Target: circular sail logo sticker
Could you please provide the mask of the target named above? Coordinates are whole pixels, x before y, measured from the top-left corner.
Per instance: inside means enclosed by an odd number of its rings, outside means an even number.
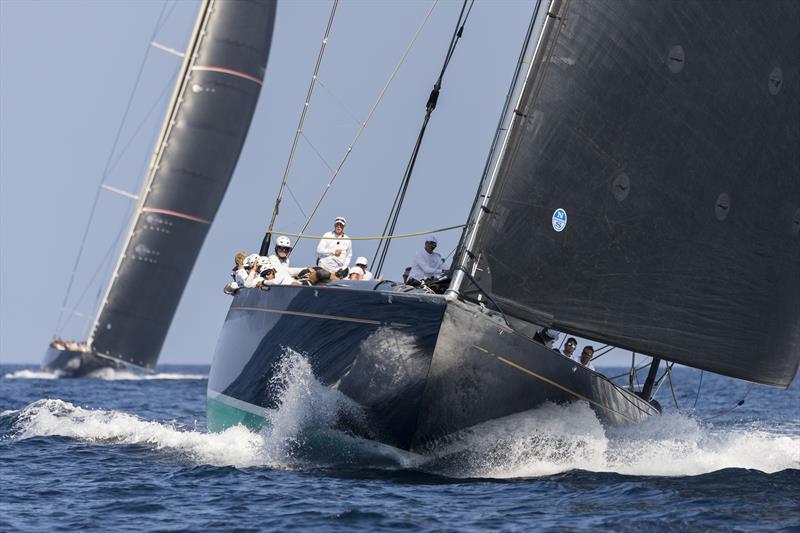
[[[552,220],[552,227],[556,232],[560,232],[564,230],[567,224],[567,212],[563,209],[559,208],[553,213]]]

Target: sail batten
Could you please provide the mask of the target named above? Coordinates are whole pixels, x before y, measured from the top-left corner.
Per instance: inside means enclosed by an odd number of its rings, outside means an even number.
[[[800,355],[800,245],[794,220],[800,201],[800,5],[790,2],[718,2],[702,0],[676,3],[596,2],[574,0],[557,5],[558,31],[550,32],[548,58],[531,70],[498,169],[464,261],[481,287],[509,314],[578,335],[716,373],[771,385],[788,386],[797,371]]]
[[[270,0],[227,1],[205,0],[202,5],[157,145],[127,240],[95,322],[90,340],[93,350],[98,354],[146,368],[153,368],[198,254],[230,181],[249,128],[263,81],[275,17],[275,3]]]

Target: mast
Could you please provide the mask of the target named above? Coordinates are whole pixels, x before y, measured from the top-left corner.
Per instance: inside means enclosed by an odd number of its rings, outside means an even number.
[[[547,15],[552,11],[557,11],[557,6],[562,0],[538,0],[533,10],[530,22],[517,63],[514,75],[505,102],[469,217],[454,257],[451,282],[446,292],[449,297],[458,297],[465,279],[465,272],[471,270],[470,275],[474,275],[478,262],[474,261],[470,270],[470,251],[474,245],[478,229],[486,212],[486,206],[489,200],[503,154],[505,150],[509,132],[518,119],[518,113],[523,91],[530,79],[530,74],[535,62],[540,61],[544,50],[540,48],[545,31],[551,31],[556,19]]]

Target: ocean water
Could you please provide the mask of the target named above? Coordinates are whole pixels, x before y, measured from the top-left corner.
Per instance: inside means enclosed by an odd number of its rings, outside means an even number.
[[[257,433],[238,426],[216,435],[205,430],[205,397],[207,366],[163,366],[153,375],[108,371],[86,379],[61,379],[32,367],[0,365],[0,531],[188,531],[222,530],[393,531],[579,531],[583,530],[648,531],[800,531],[800,384],[781,390],[705,374],[698,398],[699,371],[683,368],[674,371],[678,412],[667,384],[657,393],[666,413],[637,426],[604,428],[586,404],[554,405],[477,426],[422,456],[355,439],[330,429],[340,398],[315,380],[308,367],[298,360],[287,369],[284,400],[273,416],[273,426]],[[601,369],[610,375],[624,370]]]

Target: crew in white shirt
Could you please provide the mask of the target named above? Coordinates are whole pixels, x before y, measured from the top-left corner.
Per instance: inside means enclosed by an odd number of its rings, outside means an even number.
[[[276,244],[274,248],[274,254],[268,257],[276,269],[276,274],[275,279],[281,283],[286,285],[293,284],[294,278],[304,269],[290,267],[289,256],[292,250],[291,238],[284,236],[279,236],[276,240]]]
[[[592,346],[586,345],[582,350],[579,360],[580,363],[592,371],[596,371],[594,365],[590,362],[593,356],[594,350]]]
[[[234,280],[238,285],[240,287],[244,287],[247,279],[251,271],[257,272],[256,265],[258,260],[260,256],[257,254],[251,254],[245,258],[241,269],[237,270],[236,275]]]
[[[349,266],[352,255],[352,244],[349,238],[344,232],[346,221],[345,217],[337,217],[334,222],[334,231],[325,233],[317,247],[318,265],[333,273]]]
[[[432,277],[438,276],[443,273],[442,265],[444,261],[440,255],[434,251],[438,244],[438,242],[435,236],[431,236],[426,238],[424,249],[420,251],[414,256],[409,277],[419,281]]]
[[[367,281],[373,279],[373,274],[367,270],[368,263],[366,257],[361,256],[356,259],[355,265],[363,270],[363,275],[361,279]]]

